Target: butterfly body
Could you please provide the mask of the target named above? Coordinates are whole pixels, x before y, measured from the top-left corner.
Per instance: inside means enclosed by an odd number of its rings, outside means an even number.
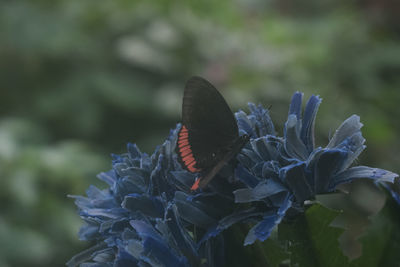
[[[225,164],[238,153],[249,139],[249,136],[239,136],[237,124],[233,114],[222,96],[213,85],[204,79],[199,77],[193,77],[186,83],[184,94],[182,108],[182,126],[178,134],[178,139],[176,149],[180,163],[184,168],[193,173],[200,173],[200,177],[192,187],[192,191],[198,188],[204,188]]]

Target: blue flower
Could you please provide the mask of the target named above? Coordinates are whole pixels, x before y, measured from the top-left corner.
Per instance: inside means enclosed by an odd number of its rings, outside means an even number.
[[[236,114],[242,131],[252,136],[250,143],[238,157],[240,164],[236,171],[236,176],[247,186],[234,191],[235,201],[241,203],[264,202],[266,206],[280,208],[272,220],[269,211],[265,213],[264,218],[251,229],[244,244],[250,244],[258,239],[262,241],[266,239],[275,225],[279,223],[282,217],[289,208],[301,210],[305,200],[313,199],[316,194],[328,193],[334,191],[338,185],[362,178],[369,178],[378,183],[393,182],[397,174],[385,170],[363,166],[350,167],[354,161],[365,148],[364,141],[361,132],[362,125],[358,116],[353,115],[343,122],[337,130],[326,147],[315,147],[314,130],[315,117],[322,99],[317,96],[311,96],[306,105],[303,116],[301,110],[302,94],[298,92],[293,95],[289,110],[288,118],[285,125],[283,138],[274,135],[272,124],[268,116],[264,116],[264,121],[261,126],[254,122],[254,118],[263,114],[267,114],[266,110],[250,105],[251,115],[246,115],[243,111]],[[286,199],[281,197],[287,195]],[[287,202],[288,197],[291,201]]]
[[[91,186],[87,191],[87,197],[73,196],[78,207],[80,215],[86,224],[81,228],[79,235],[82,240],[89,240],[97,242],[95,246],[73,257],[66,265],[71,266],[193,266],[197,266],[201,262],[220,265],[219,258],[222,258],[216,253],[209,253],[218,242],[213,240],[199,247],[197,245],[186,228],[176,206],[172,200],[175,196],[175,191],[182,186],[171,174],[174,170],[182,170],[173,153],[176,140],[176,131],[173,131],[167,140],[151,157],[139,150],[136,145],[128,144],[128,153],[121,155],[113,155],[112,170],[99,174],[98,178],[107,183],[109,187],[103,190]]]
[[[338,185],[362,178],[369,178],[378,183],[393,182],[397,174],[385,170],[361,166],[350,167],[354,161],[365,148],[364,141],[361,132],[362,125],[355,114],[343,122],[326,147],[315,147],[314,134],[314,126],[316,114],[322,100],[317,96],[311,96],[307,103],[302,117],[302,93],[295,93],[292,98],[286,123],[283,137],[276,136],[275,128],[270,118],[268,110],[249,103],[250,115],[240,110],[236,115],[239,127],[240,133],[249,135],[251,140],[237,157],[239,164],[236,168],[235,175],[236,183],[227,184],[225,179],[216,179],[211,185],[212,193],[203,193],[191,198],[185,197],[179,198],[178,209],[183,206],[191,213],[185,216],[189,223],[208,229],[200,242],[207,240],[236,223],[243,222],[253,222],[254,224],[244,241],[245,245],[251,244],[258,240],[263,241],[267,239],[276,225],[280,223],[288,210],[299,212],[303,210],[304,201],[313,199],[316,195],[334,191]],[[208,205],[213,205],[231,197],[230,192],[234,195],[233,203],[228,203],[221,207],[218,214],[223,216],[219,218],[210,215]],[[212,194],[216,200],[205,202]],[[241,209],[239,203],[246,203],[245,208]],[[208,218],[205,223],[198,218]],[[196,207],[196,215],[191,211]],[[227,214],[226,210],[236,210]]]
[[[369,178],[378,183],[393,182],[397,174],[385,170],[363,166],[352,166],[353,162],[365,148],[359,117],[354,115],[345,120],[337,130],[326,147],[315,147],[314,126],[316,114],[322,100],[317,96],[310,96],[302,115],[302,93],[295,93],[292,98],[283,136],[278,136],[267,109],[249,103],[250,114],[240,111],[236,115],[240,134],[246,134],[252,137],[237,157],[218,173],[205,190],[194,194],[190,188],[197,176],[181,168],[174,150],[180,125],[173,131],[163,145],[150,156],[140,152],[136,145],[128,144],[128,153],[121,155],[113,155],[113,169],[97,176],[109,186],[102,190],[92,186],[87,191],[87,197],[74,196],[80,215],[85,222],[79,233],[80,239],[95,241],[95,246],[75,256],[68,262],[69,266],[223,266],[223,231],[238,223],[249,223],[253,225],[243,242],[246,246],[258,240],[265,241],[272,231],[285,217],[288,212],[294,214],[303,210],[304,201],[313,199],[315,195],[334,191],[338,185],[362,178]]]

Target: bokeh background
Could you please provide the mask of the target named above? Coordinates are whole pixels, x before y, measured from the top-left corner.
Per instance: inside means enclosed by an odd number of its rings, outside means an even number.
[[[0,1],[0,266],[63,266],[70,257],[90,244],[78,241],[77,234],[81,222],[73,202],[66,194],[83,194],[89,184],[99,184],[94,175],[110,168],[110,153],[123,153],[127,142],[136,142],[143,151],[150,153],[164,140],[180,118],[180,108],[184,83],[191,75],[201,75],[213,82],[226,98],[233,110],[246,109],[247,102],[260,103],[271,108],[271,116],[281,134],[291,94],[298,90],[304,92],[306,97],[316,93],[324,99],[316,123],[317,145],[325,145],[339,123],[354,113],[361,116],[368,148],[359,159],[359,163],[400,172],[400,122],[400,3],[395,0],[324,0],[301,1],[295,0],[144,1],[54,0]]]

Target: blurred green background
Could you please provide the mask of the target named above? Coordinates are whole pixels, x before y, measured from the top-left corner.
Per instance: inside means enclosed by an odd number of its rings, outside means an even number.
[[[368,146],[358,163],[400,172],[399,140],[400,126],[400,4],[394,0],[370,0],[366,1],[324,0],[301,1],[297,0],[171,1],[21,0],[0,1],[0,266],[63,266],[70,257],[88,245],[78,240],[77,233],[81,223],[72,199],[67,198],[67,194],[83,194],[89,184],[99,184],[94,175],[111,167],[109,153],[123,153],[127,142],[136,142],[143,151],[151,153],[157,144],[161,144],[180,117],[180,107],[184,83],[192,75],[204,76],[218,87],[234,111],[240,108],[246,110],[247,101],[271,106],[271,115],[281,135],[291,94],[299,89],[307,97],[317,93],[324,99],[316,122],[317,144],[324,146],[340,122],[354,113],[360,115],[364,124],[363,133]]]

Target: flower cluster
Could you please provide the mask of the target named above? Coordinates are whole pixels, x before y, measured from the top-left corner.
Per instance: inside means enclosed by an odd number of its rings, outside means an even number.
[[[113,156],[113,168],[109,172],[101,173],[98,177],[109,185],[106,189],[101,190],[93,186],[88,189],[86,197],[74,196],[81,216],[86,225],[81,228],[79,235],[81,239],[95,241],[95,246],[73,257],[67,264],[73,266],[223,266],[224,259],[223,238],[222,231],[238,223],[249,223],[253,225],[244,241],[245,245],[268,238],[275,226],[279,224],[289,211],[301,212],[305,200],[311,199],[317,194],[332,192],[339,184],[346,183],[359,178],[369,178],[378,183],[385,182],[393,182],[396,174],[384,170],[362,166],[349,167],[365,147],[359,117],[354,115],[343,122],[325,148],[314,146],[314,122],[321,99],[314,95],[308,100],[302,117],[302,93],[295,93],[292,99],[283,137],[276,136],[275,129],[267,109],[249,103],[250,115],[240,110],[236,115],[240,133],[248,135],[252,138],[235,159],[222,169],[205,190],[194,194],[189,190],[196,176],[182,169],[174,152],[179,125],[170,135],[163,145],[151,156],[140,152],[136,145],[128,144],[128,153]]]

